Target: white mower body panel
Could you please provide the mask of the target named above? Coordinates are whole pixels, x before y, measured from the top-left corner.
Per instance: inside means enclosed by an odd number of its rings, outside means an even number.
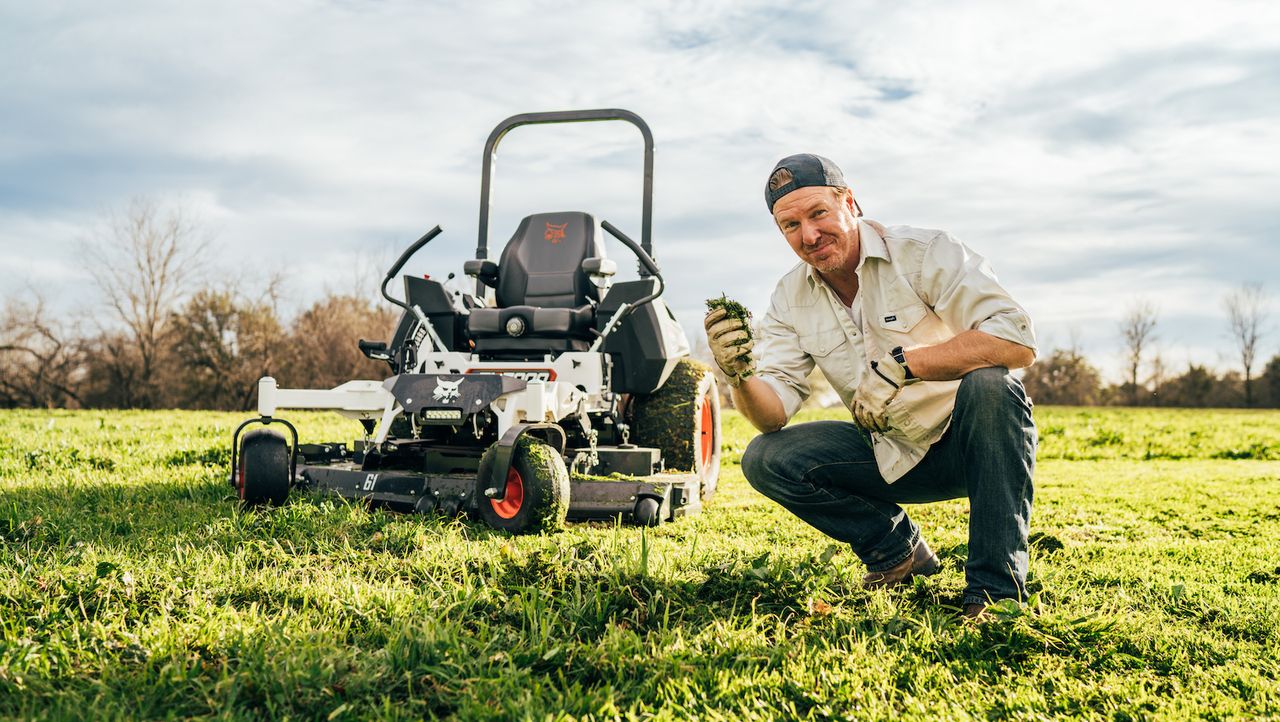
[[[556,358],[530,362],[480,361],[478,356],[454,352],[424,354],[417,366],[417,372],[441,375],[501,374],[527,381],[527,386],[522,390],[504,394],[489,405],[496,418],[499,438],[515,423],[555,423],[570,416],[587,419],[586,412],[607,409],[604,354],[589,352],[566,352]],[[272,418],[279,409],[331,410],[353,420],[375,419],[379,422],[371,438],[372,443],[384,443],[392,422],[403,410],[388,388],[388,381],[353,380],[331,389],[281,389],[271,376],[259,380],[259,415]]]

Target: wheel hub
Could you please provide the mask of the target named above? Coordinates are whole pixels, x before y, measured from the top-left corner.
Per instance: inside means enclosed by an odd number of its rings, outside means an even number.
[[[709,394],[702,400],[700,413],[699,457],[700,467],[698,471],[702,474],[707,474],[711,465],[716,447],[712,400]]]
[[[507,519],[514,518],[522,506],[524,498],[524,486],[522,477],[514,467],[508,470],[505,489],[501,500],[490,500],[496,514],[502,518]]]

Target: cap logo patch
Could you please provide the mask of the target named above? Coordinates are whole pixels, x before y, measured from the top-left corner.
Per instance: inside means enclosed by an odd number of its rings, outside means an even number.
[[[568,222],[561,224],[553,224],[547,221],[544,237],[545,240],[549,241],[553,244],[557,244],[561,241],[565,239]]]

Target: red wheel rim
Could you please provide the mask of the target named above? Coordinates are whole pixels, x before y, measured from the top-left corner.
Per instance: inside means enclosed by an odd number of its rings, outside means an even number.
[[[239,498],[243,500],[245,497],[245,463],[242,455],[238,465],[236,486]]]
[[[492,507],[497,515],[504,519],[511,519],[519,512],[522,506],[524,495],[523,479],[515,468],[511,468],[508,472],[504,494],[501,501],[491,500]]]
[[[699,471],[706,474],[711,465],[716,445],[712,399],[708,393],[703,399],[700,411],[701,416],[699,446],[701,467]]]

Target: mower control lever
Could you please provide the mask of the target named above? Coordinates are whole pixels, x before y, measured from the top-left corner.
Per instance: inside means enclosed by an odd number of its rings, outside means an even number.
[[[383,283],[384,295],[386,283],[394,277],[413,255],[435,237],[442,232],[441,226],[437,225],[429,231],[417,241],[402,253],[400,257],[387,273]]]
[[[642,247],[624,233],[607,221],[602,221],[601,227],[629,248],[638,258],[644,270],[648,271],[651,276],[657,280],[657,288],[653,292],[630,303],[622,303],[607,324],[604,330],[600,332],[590,347],[590,351],[599,351],[602,347],[606,337],[616,329],[621,321],[641,306],[650,302],[657,298],[662,294],[665,287],[664,281],[656,263]]]
[[[387,285],[414,254],[443,231],[438,224],[404,251],[400,257],[387,273],[381,285],[381,293],[388,301],[412,314],[427,331],[433,343],[437,349],[442,350],[446,348],[432,327],[424,313],[416,305],[412,306],[389,295]]]
[[[379,341],[368,341],[364,339],[359,339],[358,344],[359,348],[364,355],[370,359],[387,361],[391,360],[391,356],[388,352],[386,343]]]
[[[637,257],[642,265],[658,282],[658,287],[655,292],[638,300],[631,304],[632,308],[640,306],[653,300],[661,295],[664,289],[665,285],[657,264],[642,247],[608,221],[602,221],[601,227],[629,248]]]

